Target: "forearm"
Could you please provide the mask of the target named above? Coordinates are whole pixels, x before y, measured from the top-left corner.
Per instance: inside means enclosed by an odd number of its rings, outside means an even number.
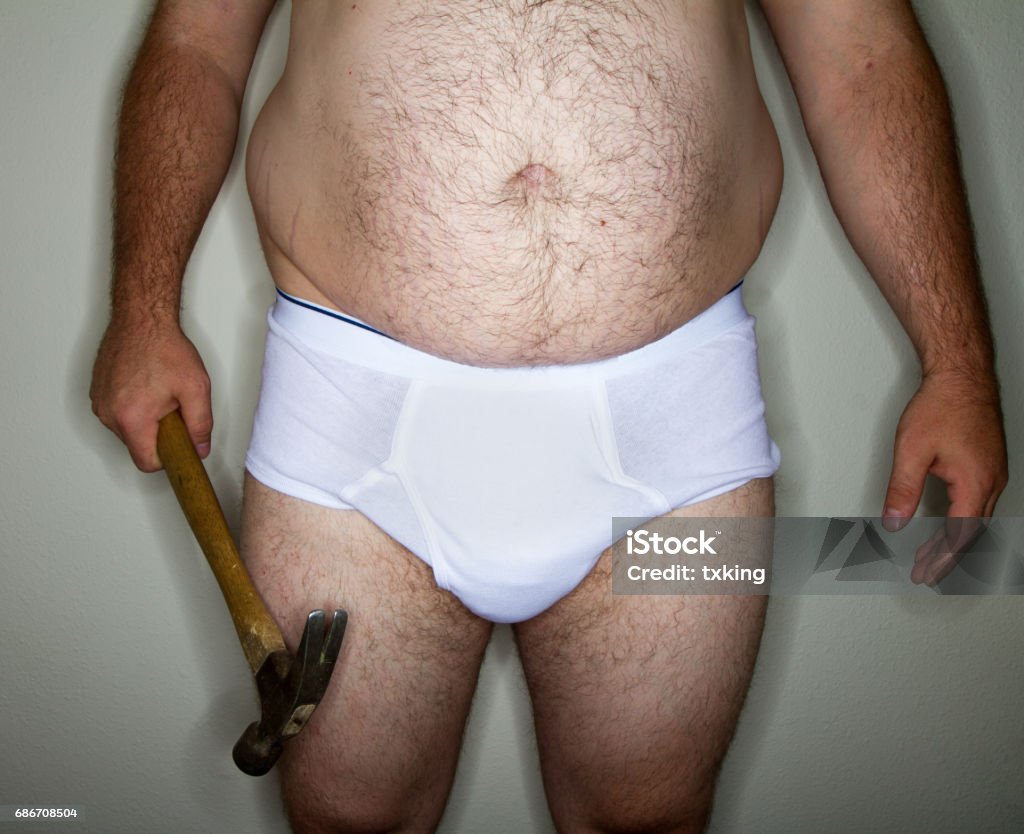
[[[222,71],[199,51],[152,30],[145,39],[128,78],[119,120],[115,170],[112,312],[114,319],[148,319],[159,323],[176,322],[180,304],[181,284],[187,261],[230,164],[238,132],[239,94]]]
[[[877,50],[865,49],[827,89],[820,92],[806,109],[805,119],[834,208],[850,240],[913,341],[926,374],[953,370],[992,379],[992,346],[946,90],[929,49],[915,26],[912,32]]]

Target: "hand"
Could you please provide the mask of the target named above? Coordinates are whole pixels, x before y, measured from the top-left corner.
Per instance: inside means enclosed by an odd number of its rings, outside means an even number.
[[[979,533],[981,525],[956,523],[951,519],[990,517],[1008,478],[1006,450],[997,386],[992,376],[973,377],[958,370],[928,374],[904,411],[897,428],[892,472],[883,509],[883,525],[890,531],[901,530],[917,509],[927,474],[935,475],[946,483],[949,500],[946,529],[918,547],[911,575],[912,582],[934,585],[954,568],[963,550]]]
[[[155,449],[159,419],[179,407],[197,451],[202,458],[209,454],[213,424],[209,378],[198,352],[176,323],[128,322],[112,320],[101,342],[94,366],[90,396],[96,416],[125,443],[136,466],[144,472],[154,472],[162,467]]]

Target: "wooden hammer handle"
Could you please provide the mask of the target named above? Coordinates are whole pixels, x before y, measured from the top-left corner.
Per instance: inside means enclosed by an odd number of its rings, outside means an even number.
[[[158,455],[188,522],[215,575],[226,602],[248,663],[255,674],[269,654],[285,648],[282,634],[256,590],[240,557],[212,485],[179,412],[174,410],[160,421],[157,444]]]

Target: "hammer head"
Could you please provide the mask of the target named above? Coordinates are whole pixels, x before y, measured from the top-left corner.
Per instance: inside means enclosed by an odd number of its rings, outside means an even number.
[[[261,719],[247,728],[233,749],[233,760],[242,771],[253,776],[263,775],[271,769],[281,753],[283,742],[300,731],[322,698],[337,659],[347,622],[347,612],[337,609],[328,628],[324,610],[313,610],[308,616],[296,656],[292,657],[287,651],[275,651],[267,657],[255,675],[261,702]]]

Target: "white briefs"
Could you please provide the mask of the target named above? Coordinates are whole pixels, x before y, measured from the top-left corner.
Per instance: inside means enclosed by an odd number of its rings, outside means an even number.
[[[262,387],[246,464],[251,475],[274,490],[327,507],[357,510],[431,566],[439,586],[453,592],[472,612],[495,622],[518,622],[537,615],[575,588],[610,544],[612,517],[651,517],[728,492],[754,478],[773,475],[780,453],[767,432],[759,381],[753,318],[746,312],[738,287],[703,313],[660,340],[618,357],[577,365],[491,369],[459,364],[408,347],[351,318],[282,293],[270,312]]]

